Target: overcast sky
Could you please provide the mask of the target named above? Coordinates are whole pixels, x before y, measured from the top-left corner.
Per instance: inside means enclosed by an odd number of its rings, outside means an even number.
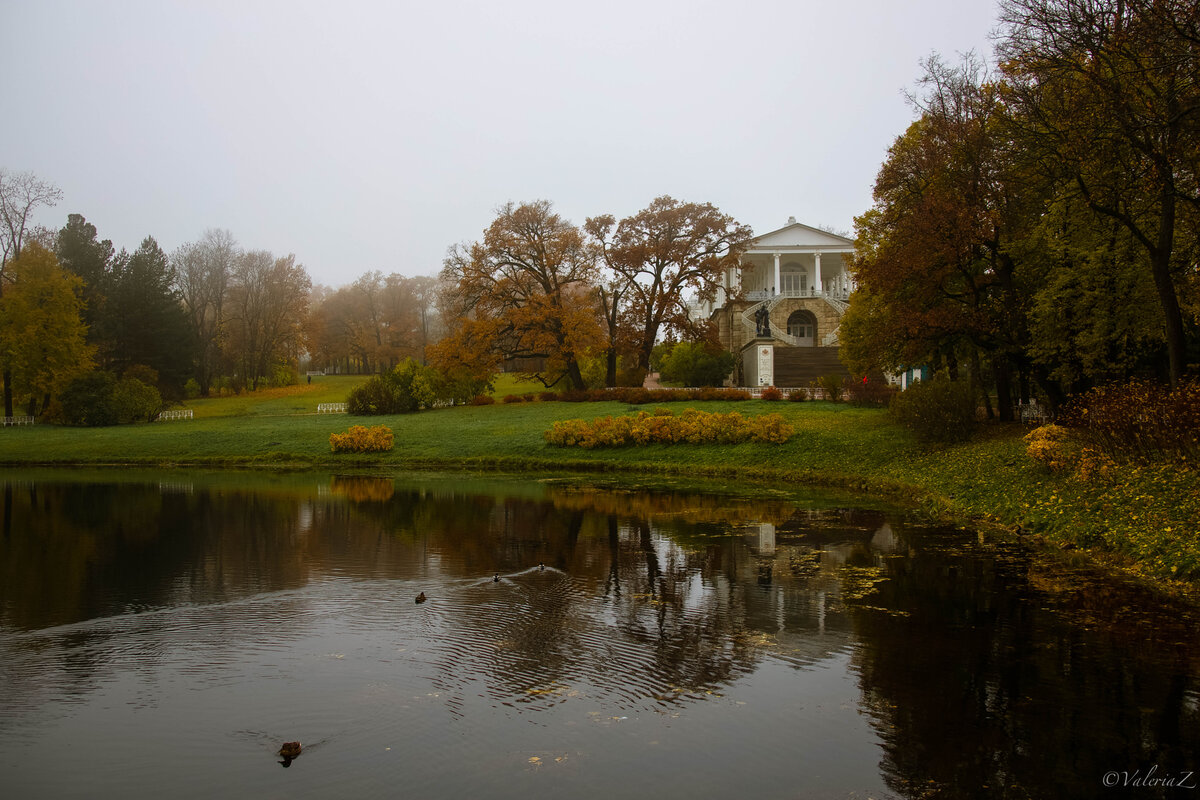
[[[920,77],[919,61],[930,53],[989,52],[996,7],[992,0],[851,0],[743,2],[442,2],[72,2],[0,0],[0,74],[5,75],[0,128],[0,167],[33,172],[63,189],[63,202],[36,220],[57,229],[71,212],[81,213],[118,247],[133,249],[149,234],[168,252],[212,227],[229,229],[244,248],[296,254],[317,283],[341,286],[369,270],[435,275],[450,244],[478,238],[503,202],[547,199],[577,225],[593,214],[628,216],[661,195],[712,204],[764,234],[788,219],[847,230],[871,202],[871,185],[888,147],[914,117],[902,94]]]

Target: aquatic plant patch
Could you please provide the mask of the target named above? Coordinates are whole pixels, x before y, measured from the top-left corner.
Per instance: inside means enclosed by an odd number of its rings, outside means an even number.
[[[677,416],[669,409],[659,407],[652,413],[643,411],[631,416],[609,416],[591,420],[571,419],[556,422],[544,435],[549,444],[564,447],[579,447],[587,449],[655,444],[707,443],[730,444],[753,442],[783,444],[795,433],[794,428],[777,413],[747,418],[736,412],[723,413],[699,411],[690,407]]]

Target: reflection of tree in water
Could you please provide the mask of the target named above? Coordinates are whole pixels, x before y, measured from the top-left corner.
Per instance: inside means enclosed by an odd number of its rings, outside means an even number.
[[[380,477],[346,481],[340,478],[320,487],[193,486],[185,481],[163,492],[156,483],[10,484],[5,494],[2,605],[4,626],[27,630],[145,609],[214,605],[202,642],[216,660],[232,657],[258,629],[254,620],[239,626],[239,608],[222,603],[302,587],[331,575],[363,580],[421,581],[433,600],[422,608],[438,674],[446,687],[465,694],[468,684],[486,680],[491,698],[501,703],[553,703],[575,690],[652,706],[724,686],[757,665],[772,637],[804,639],[788,645],[808,649],[797,665],[822,658],[846,642],[837,617],[813,598],[837,595],[833,549],[820,545],[824,565],[818,572],[772,567],[773,582],[760,584],[761,569],[815,549],[788,543],[789,538],[864,536],[838,512],[808,514],[780,501],[751,504],[699,497],[575,491],[533,495],[480,494],[446,487],[409,488]],[[59,636],[26,639],[22,647],[56,647],[80,687],[105,668],[104,642],[79,643]],[[148,669],[171,634],[172,616],[139,619],[138,640]],[[758,535],[730,524],[765,515],[780,525],[780,546],[763,553]],[[276,602],[278,614],[303,612],[303,594]],[[98,636],[120,635],[120,628],[103,627]],[[506,578],[496,586],[489,579],[496,571]]]
[[[1048,608],[1054,600],[1030,592],[1022,574],[1028,566],[1023,557],[972,548],[969,542],[940,542],[940,546],[887,562],[888,577],[870,602],[897,613],[864,610],[854,614],[855,629],[863,642],[854,655],[865,701],[884,743],[883,773],[891,789],[909,797],[1095,797],[1103,794],[1100,781],[1107,772],[1157,768],[1161,776],[1195,769],[1194,758],[1200,744],[1200,712],[1197,708],[1196,657],[1194,621],[1161,620],[1150,626],[1121,625],[1122,607],[1138,604],[1106,583],[1095,599],[1113,612],[1104,628],[1072,625]]]

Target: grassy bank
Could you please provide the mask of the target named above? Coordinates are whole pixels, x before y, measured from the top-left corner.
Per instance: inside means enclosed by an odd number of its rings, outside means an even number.
[[[1065,548],[1085,548],[1131,560],[1139,572],[1159,580],[1200,578],[1200,479],[1192,469],[1165,467],[1122,468],[1112,477],[1085,482],[1071,474],[1051,473],[1025,454],[1024,427],[991,426],[971,443],[935,450],[924,449],[882,411],[827,403],[712,402],[697,404],[708,411],[782,414],[797,432],[787,444],[663,445],[603,450],[550,447],[542,435],[557,420],[627,413],[637,407],[614,402],[580,404],[544,402],[461,407],[409,415],[365,419],[316,413],[317,402],[340,402],[356,378],[319,378],[308,384],[246,396],[193,401],[194,420],[92,429],[41,426],[0,430],[0,464],[108,464],[381,467],[393,470],[456,467],[552,471],[612,471],[710,476],[732,481],[798,483],[849,488],[910,502],[930,515],[1017,531]],[[353,424],[387,424],[395,434],[395,448],[386,454],[331,454],[328,436]]]

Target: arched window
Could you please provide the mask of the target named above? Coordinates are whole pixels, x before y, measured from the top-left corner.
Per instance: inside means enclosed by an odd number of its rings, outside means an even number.
[[[787,335],[797,338],[799,346],[815,346],[816,332],[816,318],[811,312],[804,310],[799,310],[792,313],[787,319]]]

